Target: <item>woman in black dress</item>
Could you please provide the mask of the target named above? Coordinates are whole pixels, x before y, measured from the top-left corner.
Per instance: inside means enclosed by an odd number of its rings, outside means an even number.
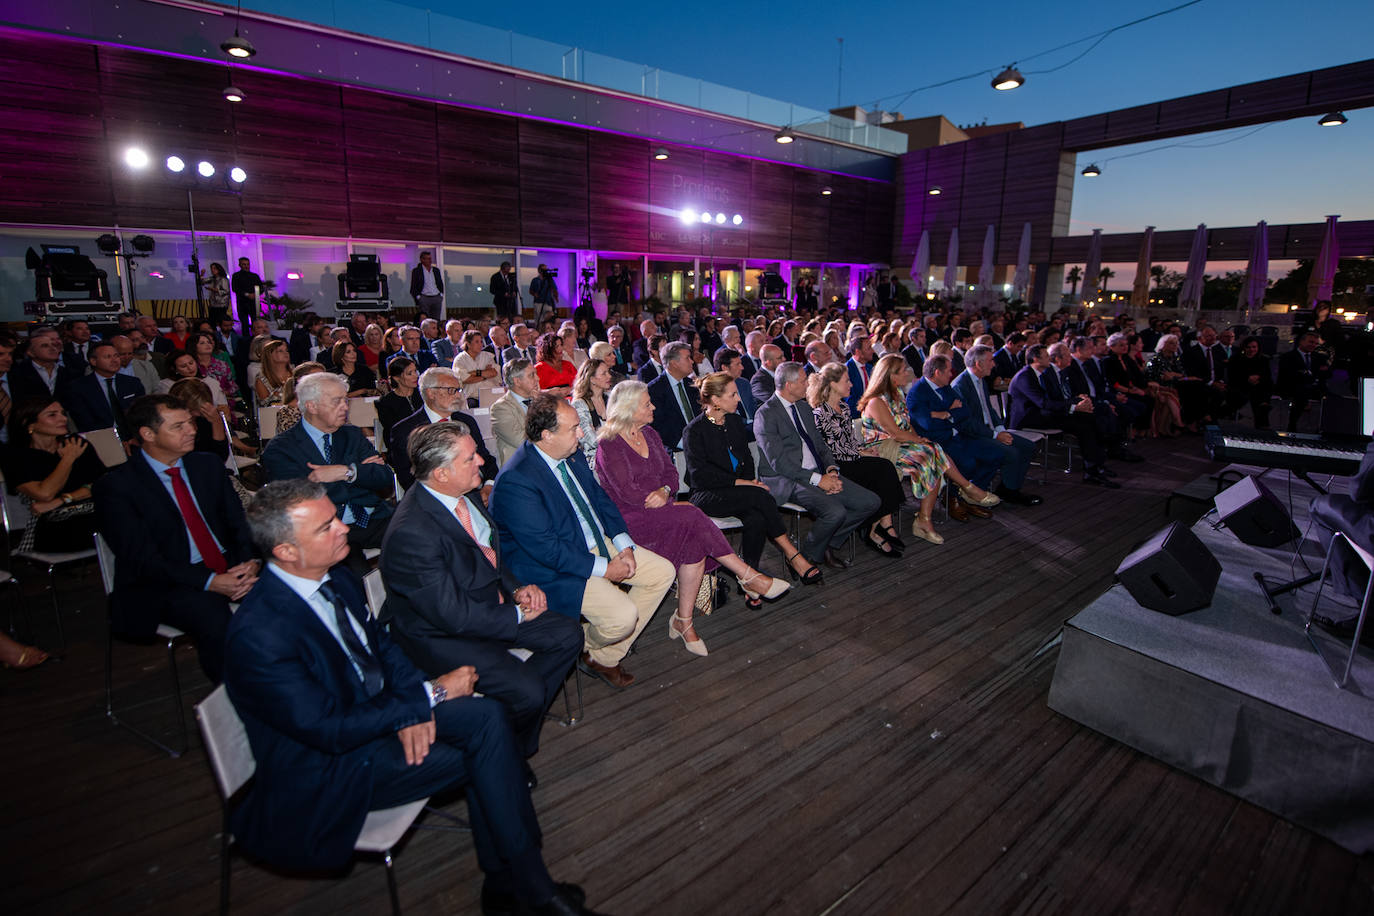
[[[698,382],[703,411],[685,427],[682,440],[690,501],[707,515],[717,518],[736,517],[743,525],[738,555],[752,568],[758,569],[765,542],[771,539],[783,553],[792,575],[808,586],[818,584],[822,578],[821,571],[806,560],[788,537],[776,503],[765,484],[758,480],[744,420],[738,411],[739,397],[735,382],[729,373],[717,372],[706,376]],[[750,607],[759,606],[751,599]]]
[[[347,396],[351,398],[375,395],[377,384],[376,375],[367,365],[359,350],[349,340],[334,344],[331,353],[332,364],[335,368],[336,373],[343,377],[348,386]]]
[[[1255,429],[1268,429],[1273,389],[1273,381],[1269,356],[1262,354],[1259,338],[1250,335],[1243,340],[1236,354],[1227,364],[1227,386],[1228,412],[1248,403],[1252,406]]]
[[[391,430],[397,423],[423,407],[423,400],[418,390],[418,372],[415,363],[407,357],[397,356],[386,365],[391,389],[375,402],[383,440],[387,441]]]
[[[879,444],[875,443],[866,450],[860,444],[845,400],[850,393],[851,385],[846,366],[831,361],[811,375],[808,381],[807,401],[812,405],[817,430],[824,436],[842,475],[879,496],[881,506],[866,523],[867,536],[861,539],[868,548],[888,556],[900,556],[904,545],[895,528],[893,515],[900,507],[904,498],[900,478],[895,465],[877,454]]]
[[[9,442],[4,463],[5,477],[11,493],[18,493],[33,514],[18,548],[23,551],[68,552],[90,549],[96,524],[90,485],[104,473],[105,467],[83,437],[68,434],[67,414],[59,401],[48,398],[28,401],[14,408],[10,421]]]

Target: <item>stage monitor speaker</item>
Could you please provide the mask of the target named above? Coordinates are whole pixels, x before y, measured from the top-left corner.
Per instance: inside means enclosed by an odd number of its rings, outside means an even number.
[[[1282,501],[1257,478],[1248,476],[1215,496],[1215,504],[1221,521],[1245,544],[1262,547],[1277,547],[1293,541],[1299,533]]]
[[[1116,577],[1139,604],[1147,608],[1175,616],[1200,609],[1210,604],[1221,572],[1221,565],[1196,535],[1181,523],[1173,523],[1156,534],[1125,558],[1116,571]]]

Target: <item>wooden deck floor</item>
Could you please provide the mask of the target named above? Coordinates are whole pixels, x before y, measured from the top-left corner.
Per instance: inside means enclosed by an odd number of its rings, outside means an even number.
[[[1164,523],[1163,500],[1176,485],[1213,469],[1194,439],[1141,445],[1151,463],[1122,469],[1125,489],[1110,493],[1055,476],[1040,508],[998,510],[995,520],[943,524],[944,547],[915,543],[899,563],[861,551],[856,569],[753,613],[736,598],[698,627],[712,654],[698,660],[667,640],[662,611],[627,664],[640,681],[624,694],[586,681],[586,720],[571,729],[547,725],[535,801],[544,828],[546,857],[557,879],[582,883],[596,909],[616,914],[781,913],[1374,913],[1374,856],[1353,856],[1319,837],[1060,717],[1045,705],[1057,652],[1050,644],[1062,623],[1104,589],[1126,550]],[[103,716],[103,609],[94,572],[62,581],[63,604],[73,643],[67,660],[28,673],[0,672],[5,814],[0,830],[6,913],[206,913],[216,908],[219,803],[199,740],[181,760],[166,760]],[[381,865],[364,859],[341,881],[288,879],[236,860],[232,909],[237,913],[382,913],[388,908]],[[466,834],[418,832],[397,857],[403,905],[411,913],[476,913],[480,879]],[[149,725],[168,724],[164,655],[156,648],[117,646],[116,693]],[[20,569],[40,638],[45,617],[36,574]],[[179,661],[193,699],[208,690],[189,651]]]

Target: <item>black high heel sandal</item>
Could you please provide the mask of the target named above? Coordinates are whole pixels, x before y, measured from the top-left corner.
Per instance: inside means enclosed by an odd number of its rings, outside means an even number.
[[[785,558],[789,575],[794,581],[799,581],[806,586],[812,586],[822,584],[823,580],[823,574],[819,568],[813,564],[805,576],[801,574],[792,566],[791,561],[801,555],[799,551]]]

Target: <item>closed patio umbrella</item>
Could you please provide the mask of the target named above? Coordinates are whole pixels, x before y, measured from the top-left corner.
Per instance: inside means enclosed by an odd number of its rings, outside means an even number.
[[[1026,299],[1030,280],[1030,253],[1032,226],[1030,222],[1026,221],[1023,226],[1023,230],[1018,251],[1017,265],[1013,276],[1012,285],[1015,296],[1020,299]]]
[[[1268,281],[1268,238],[1267,223],[1261,220],[1257,225],[1248,262],[1245,281],[1242,285],[1238,299],[1238,309],[1247,311],[1247,318],[1253,317],[1254,313],[1261,308]]]
[[[1154,226],[1147,226],[1142,239],[1131,296],[1131,306],[1137,308],[1147,308],[1149,304],[1150,271],[1152,259],[1152,245]]]
[[[978,284],[980,293],[979,300],[982,305],[989,306],[997,300],[996,291],[994,287],[995,261],[995,225],[989,224],[985,236]]]
[[[956,226],[951,232],[946,263],[943,285],[946,294],[951,294],[955,291],[957,283],[958,255],[959,251],[958,238],[958,230]]]
[[[1313,266],[1308,286],[1307,295],[1309,308],[1319,301],[1326,301],[1332,298],[1334,278],[1339,258],[1339,247],[1336,228],[1338,216],[1330,214],[1327,218],[1326,227],[1319,255]]]
[[[914,292],[920,294],[926,292],[930,265],[930,237],[929,230],[923,230],[918,246],[911,274]]]
[[[1207,230],[1205,224],[1199,224],[1197,228],[1192,242],[1185,280],[1180,292],[1178,304],[1179,308],[1186,310],[1197,310],[1200,306],[1204,285],[1208,243],[1207,238]]]
[[[1080,302],[1086,303],[1096,301],[1100,281],[1098,275],[1101,268],[1101,229],[1094,229],[1090,242],[1081,288],[1082,292]]]

